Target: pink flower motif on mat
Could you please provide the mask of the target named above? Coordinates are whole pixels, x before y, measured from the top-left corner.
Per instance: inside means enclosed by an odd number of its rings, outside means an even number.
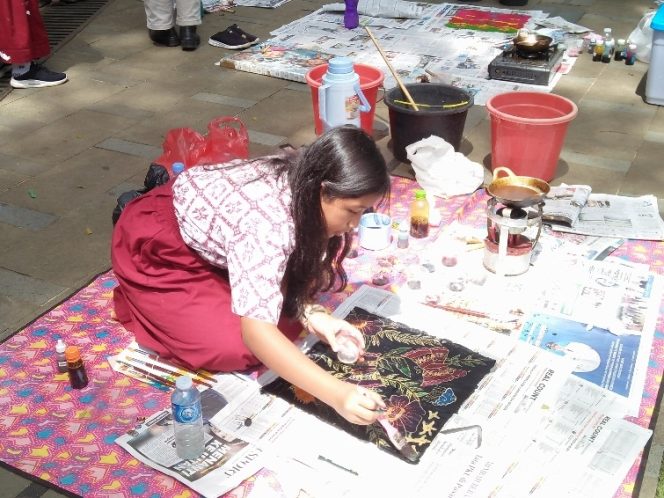
[[[405,433],[412,433],[416,430],[418,425],[425,415],[425,411],[418,400],[410,400],[407,396],[399,395],[393,395],[386,401],[387,407],[386,417],[390,423]]]
[[[468,375],[466,370],[451,367],[448,360],[449,350],[443,346],[431,348],[422,348],[405,353],[404,357],[412,361],[422,369],[422,387],[427,386],[436,385],[456,379]]]

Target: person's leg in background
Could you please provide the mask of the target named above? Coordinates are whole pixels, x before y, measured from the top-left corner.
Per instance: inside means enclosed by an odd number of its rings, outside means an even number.
[[[51,71],[37,61],[49,55],[50,51],[48,36],[40,13],[38,0],[10,0],[0,2],[0,57],[3,62],[11,64],[12,68],[12,76],[10,83],[13,88],[36,88],[59,85],[67,81],[67,77],[65,73]]]
[[[150,39],[156,44],[170,47],[174,47],[180,45],[180,40],[175,29],[175,16],[173,0],[144,0],[144,6],[146,14],[146,21]]]
[[[180,37],[182,49],[189,51],[194,50],[200,45],[200,38],[196,31],[198,25],[202,24],[201,17],[201,5],[200,0],[176,0],[177,24],[180,28]]]

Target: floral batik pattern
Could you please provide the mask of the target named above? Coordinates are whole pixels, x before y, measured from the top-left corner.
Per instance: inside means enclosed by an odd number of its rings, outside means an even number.
[[[446,422],[473,392],[495,364],[495,360],[476,353],[460,345],[425,333],[355,307],[345,319],[364,333],[366,352],[361,362],[351,365],[340,363],[327,344],[318,342],[308,354],[313,361],[336,377],[379,393],[388,407],[384,417],[405,436],[407,442],[416,453],[416,457],[407,459],[391,444],[386,433],[378,423],[366,426],[351,424],[330,407],[307,393],[280,378],[264,387],[264,391],[281,397],[324,420],[363,440],[371,442],[380,448],[412,463],[418,461]]]

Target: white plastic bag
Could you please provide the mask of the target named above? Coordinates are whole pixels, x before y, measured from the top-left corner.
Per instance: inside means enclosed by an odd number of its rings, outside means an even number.
[[[631,33],[628,38],[629,42],[637,44],[636,56],[639,61],[646,63],[650,63],[650,56],[652,47],[653,31],[650,26],[652,20],[656,13],[656,9],[645,14],[641,19],[635,29]]]
[[[480,164],[472,161],[460,153],[455,151],[452,145],[440,137],[432,135],[406,147],[407,157],[411,162],[418,183],[426,192],[443,198],[470,193],[476,190],[484,181],[484,170]]]

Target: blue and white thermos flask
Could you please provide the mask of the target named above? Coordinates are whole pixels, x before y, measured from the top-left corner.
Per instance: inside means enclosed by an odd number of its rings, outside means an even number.
[[[319,116],[322,122],[324,132],[334,127],[350,124],[360,127],[360,113],[369,111],[371,106],[360,89],[360,78],[353,68],[353,61],[347,57],[336,57],[329,60],[327,72],[323,76],[321,85],[318,90]]]

